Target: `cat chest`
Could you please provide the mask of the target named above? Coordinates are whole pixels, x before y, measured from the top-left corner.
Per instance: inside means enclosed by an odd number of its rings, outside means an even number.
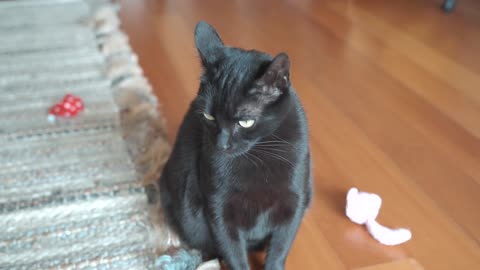
[[[285,188],[272,188],[260,188],[253,190],[238,192],[230,192],[227,196],[227,201],[223,212],[226,224],[239,229],[248,230],[254,229],[258,224],[262,227],[279,225],[288,222],[293,216],[297,208],[298,202],[297,196],[291,191]]]

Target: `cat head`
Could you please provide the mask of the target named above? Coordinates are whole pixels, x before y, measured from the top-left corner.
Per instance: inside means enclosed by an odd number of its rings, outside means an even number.
[[[194,102],[200,119],[204,125],[204,130],[212,147],[219,152],[233,155],[245,152],[257,142],[273,133],[282,123],[286,115],[291,108],[290,95],[290,62],[287,54],[281,53],[273,58],[268,54],[254,50],[247,50],[226,46],[212,26],[204,22],[199,22],[195,30],[195,43],[202,63],[203,69],[198,95]]]

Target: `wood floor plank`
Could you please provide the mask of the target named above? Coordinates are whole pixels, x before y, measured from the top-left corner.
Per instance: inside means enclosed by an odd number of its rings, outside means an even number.
[[[338,107],[344,108],[348,114],[374,142],[394,160],[396,164],[433,198],[456,220],[465,227],[479,240],[480,235],[477,229],[480,225],[480,215],[476,213],[476,205],[480,205],[480,199],[477,195],[480,191],[480,187],[476,181],[457,166],[454,161],[440,151],[431,143],[431,139],[420,132],[402,116],[403,110],[394,111],[399,107],[396,100],[386,95],[380,95],[360,86],[358,81],[346,86],[340,91],[341,77],[336,82],[337,90],[325,91]],[[386,135],[383,130],[389,130],[396,133],[396,137]],[[450,196],[453,191],[463,194],[461,198]],[[348,91],[356,84],[358,91]],[[380,91],[385,87],[378,87],[380,93],[392,93]],[[458,185],[452,187],[452,178]],[[377,112],[385,112],[380,114]]]
[[[398,31],[390,24],[379,19],[367,10],[353,6],[355,16],[348,16],[357,27],[368,28],[371,32],[381,36],[386,40],[400,53],[409,58],[417,64],[437,77],[437,79],[457,89],[475,101],[480,102],[480,98],[476,86],[480,85],[480,78],[474,71],[439,52],[430,46],[419,41],[412,37],[409,33]],[[328,1],[326,7],[339,12],[344,11],[344,4],[339,1]]]
[[[185,89],[185,82],[182,81],[177,70],[172,68],[174,65],[172,61],[178,61],[170,56],[165,48],[163,41],[165,37],[159,35],[159,30],[154,26],[156,18],[154,11],[160,12],[159,2],[153,1],[121,1],[122,7],[120,10],[120,15],[122,22],[122,27],[128,35],[132,47],[139,58],[139,62],[146,76],[152,85],[156,95],[160,102],[160,110],[165,117],[168,131],[168,138],[171,145],[174,141],[177,130],[183,118],[184,112],[193,95]],[[191,65],[198,65],[192,58]]]
[[[354,270],[423,270],[424,268],[417,262],[413,259],[407,259],[405,260],[401,260],[379,265],[370,266],[362,268],[356,269]]]
[[[364,13],[360,13],[353,7],[349,9],[341,8],[325,8],[326,4],[317,6],[300,6],[305,12],[305,8],[312,8],[316,11],[312,13],[316,21],[331,31],[340,38],[344,39],[351,48],[359,51],[368,56],[392,76],[407,86],[416,93],[444,111],[449,117],[480,139],[480,123],[477,118],[480,113],[480,101],[474,97],[458,90],[456,84],[445,84],[444,79],[451,76],[448,70],[442,71],[441,78],[437,76],[439,72],[433,72],[418,64],[416,58],[411,55],[414,50],[417,54],[417,49],[402,51],[396,47],[406,47],[396,38],[389,38],[384,36],[384,32],[374,31],[370,25],[366,23],[363,17]],[[423,50],[433,51],[429,48],[416,41],[418,46],[425,47]],[[470,92],[474,92],[475,85],[469,85]],[[428,56],[423,56],[427,61],[432,58]],[[361,20],[362,24],[356,23],[355,20]],[[350,33],[355,26],[355,34]],[[391,36],[397,35],[391,32]],[[410,43],[414,42],[411,38]],[[448,68],[450,65],[445,64]]]
[[[394,26],[400,31],[405,32],[417,40],[429,46],[449,58],[478,72],[480,69],[480,55],[472,55],[470,52],[475,50],[480,47],[480,8],[480,2],[476,1],[467,1],[463,0],[457,7],[456,12],[448,14],[439,11],[440,4],[442,0],[438,1],[426,0],[407,0],[401,2],[397,1],[393,2],[389,5],[380,5],[374,1],[356,1],[355,5],[367,11],[371,14],[392,26]],[[408,18],[404,12],[397,12],[401,9],[409,12]]]
[[[300,265],[306,269],[316,269],[318,266],[318,262],[321,261],[322,265],[325,269],[340,270],[347,270],[341,259],[339,258],[337,253],[325,236],[318,228],[318,224],[311,214],[307,214],[300,229],[300,231],[296,238],[293,248],[287,260],[287,269],[295,269]]]
[[[320,216],[334,217],[340,211],[325,210],[323,205],[332,205],[330,193],[344,190],[343,194],[352,186],[380,194],[384,199],[384,203],[380,216],[380,221],[390,226],[404,226],[411,227],[414,235],[411,243],[404,244],[405,252],[398,248],[386,248],[379,245],[372,245],[377,249],[374,253],[382,254],[387,257],[381,260],[405,257],[412,255],[428,269],[469,269],[476,265],[480,265],[480,251],[476,242],[472,239],[450,218],[415,184],[404,174],[400,168],[372,143],[364,133],[358,130],[350,120],[338,112],[335,105],[319,95],[304,98],[308,107],[314,103],[318,109],[315,114],[310,114],[310,118],[318,130],[314,136],[314,153],[316,169],[316,175],[327,172],[328,178],[322,177],[316,180],[316,200],[321,200],[317,207]],[[332,238],[340,232],[346,233],[341,221],[337,219],[330,220],[339,231],[331,230],[326,233],[329,240],[338,251],[342,260],[353,263],[346,266],[352,268],[379,263],[371,253],[372,262],[363,261],[373,250],[355,250],[351,239]],[[319,221],[322,230],[327,231],[330,225],[326,225]],[[328,114],[328,119],[320,116]],[[336,189],[331,188],[327,186],[332,184]],[[366,248],[365,243],[358,245]],[[328,154],[328,160],[322,157]],[[437,260],[432,257],[438,255]],[[459,260],[457,256],[464,257]],[[348,222],[345,218],[343,223]],[[327,185],[325,189],[320,188]]]
[[[168,37],[161,40],[166,57],[170,58],[171,67],[170,68],[175,71],[182,86],[188,97],[191,97],[195,95],[197,91],[199,83],[200,69],[200,64],[198,61],[194,64],[190,61],[184,61],[184,59],[199,59],[194,44],[191,25],[187,25],[179,14],[165,14],[156,18],[153,22],[156,26],[155,28],[158,32],[158,36],[163,37]]]

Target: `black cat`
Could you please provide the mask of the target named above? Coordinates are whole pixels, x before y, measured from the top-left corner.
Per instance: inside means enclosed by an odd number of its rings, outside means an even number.
[[[289,251],[312,195],[312,182],[307,121],[302,107],[289,79],[290,62],[288,56],[282,53],[273,58],[265,53],[225,46],[216,32],[209,24],[200,21],[195,30],[195,42],[204,68],[197,97],[193,100],[181,126],[171,155],[164,169],[159,183],[162,206],[166,210],[167,220],[185,243],[202,251],[204,255],[220,257],[232,270],[249,270],[247,255],[249,251],[268,248],[265,269],[283,269]]]

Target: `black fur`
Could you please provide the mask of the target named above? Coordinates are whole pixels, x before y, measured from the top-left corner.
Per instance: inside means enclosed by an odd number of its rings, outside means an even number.
[[[159,184],[162,205],[166,211],[168,221],[184,242],[210,256],[220,256],[232,270],[249,270],[247,257],[249,251],[267,247],[267,256],[264,269],[284,269],[285,260],[311,198],[312,182],[307,121],[303,109],[291,84],[289,76],[290,64],[288,56],[282,52],[274,58],[262,52],[245,50],[225,46],[214,29],[205,22],[200,22],[195,29],[195,41],[204,69],[197,97],[193,100],[181,126],[171,155],[163,171]],[[249,128],[240,127],[239,120],[255,119],[255,124]],[[204,113],[213,116],[215,120],[206,120]]]

